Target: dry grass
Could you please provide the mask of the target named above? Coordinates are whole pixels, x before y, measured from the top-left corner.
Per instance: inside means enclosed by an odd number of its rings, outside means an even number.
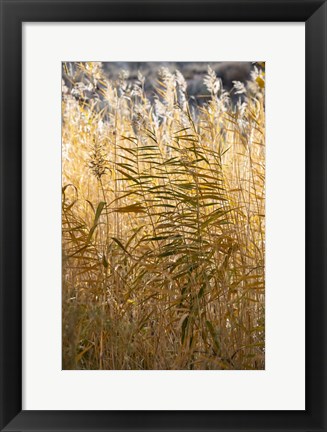
[[[83,84],[76,84],[74,74],[63,65],[73,87],[73,91],[63,88],[62,119],[63,170],[62,174],[63,344],[63,369],[265,369],[265,323],[264,282],[265,212],[265,147],[264,70],[254,69],[252,80],[243,86],[236,82],[231,93],[243,99],[235,104],[210,68],[204,81],[211,95],[201,107],[188,102],[187,84],[180,72],[172,73],[164,68],[158,78],[155,100],[150,101],[144,91],[144,77],[131,84],[122,73],[118,81],[112,82],[104,76],[99,63],[78,64],[79,76],[83,75]]]

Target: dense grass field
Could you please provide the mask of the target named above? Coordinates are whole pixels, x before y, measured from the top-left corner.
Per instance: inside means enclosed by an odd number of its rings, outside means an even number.
[[[160,69],[154,94],[149,95],[145,90],[146,77],[140,74],[136,79],[130,80],[125,70],[114,80],[104,74],[101,63],[78,63],[72,67],[63,63],[62,126],[62,345],[63,369],[195,369],[265,369],[265,101],[264,92],[265,80],[264,63],[253,65],[250,81],[236,82],[228,92],[210,66],[203,80],[207,93],[196,98],[188,98],[187,82],[180,72],[164,67]]]

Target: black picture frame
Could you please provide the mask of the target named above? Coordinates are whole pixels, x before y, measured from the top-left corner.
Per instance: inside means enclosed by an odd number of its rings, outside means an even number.
[[[326,353],[327,343],[326,248],[326,61],[327,1],[313,0],[152,0],[94,0],[1,0],[1,154],[0,158],[1,200],[0,223],[1,230],[0,267],[1,284],[0,311],[1,334],[0,347],[0,427],[1,431],[142,431],[256,431],[327,431],[327,358]],[[286,22],[290,21],[305,22],[306,76],[306,233],[306,411],[22,411],[22,22],[67,22],[71,21],[97,22],[112,21],[157,21]]]

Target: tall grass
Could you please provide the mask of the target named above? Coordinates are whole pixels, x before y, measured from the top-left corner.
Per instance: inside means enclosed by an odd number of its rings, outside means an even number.
[[[264,70],[255,68],[248,83],[235,82],[231,92],[226,91],[210,67],[204,81],[209,93],[205,103],[199,106],[188,99],[187,84],[181,73],[162,68],[158,81],[155,98],[150,100],[144,89],[144,76],[131,84],[124,70],[116,82],[105,77],[99,63],[79,63],[76,72],[69,71],[67,65],[63,65],[66,79],[63,89],[62,122],[63,169],[62,174],[62,308],[63,333],[62,338],[63,369],[263,369],[265,365],[264,249],[265,245],[265,145]],[[82,79],[80,83],[75,82],[77,72]]]

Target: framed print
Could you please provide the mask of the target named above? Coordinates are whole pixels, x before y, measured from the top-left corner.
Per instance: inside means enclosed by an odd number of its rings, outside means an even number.
[[[326,359],[325,352],[325,119],[326,5],[324,1],[214,1],[202,2],[132,1],[112,2],[66,1],[1,1],[1,118],[2,122],[1,217],[1,430],[238,430],[325,430]]]
[[[63,369],[112,370],[260,370],[265,368],[264,236],[265,134],[264,98],[265,63],[259,62],[253,66],[244,62],[213,63],[135,63],[63,62],[62,156],[63,222],[62,254],[63,258],[63,346],[62,351]],[[83,306],[83,316],[94,323],[96,330],[85,323],[78,312],[77,302]],[[235,211],[233,203],[244,210],[228,219],[228,215]],[[246,85],[235,79],[244,75],[249,79]],[[252,144],[244,150],[243,134]],[[83,338],[89,342],[88,346],[76,347]],[[103,329],[98,340],[90,336],[98,333],[98,327]],[[233,86],[227,91],[223,86],[223,80]],[[247,115],[256,117],[253,124]],[[249,190],[245,203],[243,196]],[[228,150],[233,142],[233,152]],[[99,321],[90,316],[99,316]]]

